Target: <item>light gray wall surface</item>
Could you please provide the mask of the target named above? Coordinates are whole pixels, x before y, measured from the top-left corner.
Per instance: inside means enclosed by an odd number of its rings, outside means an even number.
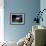
[[[46,10],[44,10],[42,17],[43,17],[43,21],[44,22],[40,21],[40,25],[45,26],[46,28]],[[41,0],[40,3],[40,10],[43,11],[41,10],[46,9],[46,0]]]

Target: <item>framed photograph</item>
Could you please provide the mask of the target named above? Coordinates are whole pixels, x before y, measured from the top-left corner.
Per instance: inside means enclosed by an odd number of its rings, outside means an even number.
[[[24,18],[25,14],[23,13],[10,13],[10,23],[13,24],[24,24],[25,22],[25,16]]]

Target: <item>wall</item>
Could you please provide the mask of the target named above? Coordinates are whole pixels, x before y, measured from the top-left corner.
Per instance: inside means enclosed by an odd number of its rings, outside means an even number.
[[[25,36],[30,30],[31,32],[32,26],[32,25],[36,24],[33,22],[34,17],[38,16],[36,14],[34,14],[40,10],[40,0],[4,0],[4,34],[5,38],[4,36],[5,40],[10,41],[17,41],[21,38]],[[11,25],[10,22],[10,12],[19,13],[25,13],[25,24],[23,25]]]
[[[41,20],[40,25],[41,25],[46,27],[46,19],[45,21],[46,17],[46,10],[43,12],[42,18],[43,16],[43,23]],[[46,4],[46,0],[41,0],[40,3],[40,7],[41,11],[44,9],[46,9]]]
[[[4,7],[3,9],[4,4],[3,0],[0,0],[0,42],[4,41]]]

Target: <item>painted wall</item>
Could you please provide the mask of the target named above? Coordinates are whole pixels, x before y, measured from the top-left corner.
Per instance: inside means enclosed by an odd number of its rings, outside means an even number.
[[[0,0],[0,42],[4,41],[4,7],[3,9],[4,5],[4,2],[3,1],[5,0]]]
[[[43,23],[41,20],[40,25],[42,25],[46,27],[46,10],[43,12],[42,18],[43,16]],[[46,4],[46,0],[41,0],[40,3],[41,1],[40,6],[41,11],[44,9],[46,9]]]
[[[25,36],[30,30],[31,32],[32,26],[33,24],[34,26],[35,22],[33,22],[34,17],[38,16],[36,15],[36,11],[37,13],[40,9],[40,0],[4,0],[4,30],[5,40],[10,41],[17,41],[21,38]],[[25,24],[23,25],[11,25],[10,22],[10,12],[19,13],[25,13]]]

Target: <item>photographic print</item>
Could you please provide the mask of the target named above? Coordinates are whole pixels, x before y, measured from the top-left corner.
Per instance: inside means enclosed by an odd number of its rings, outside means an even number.
[[[10,15],[11,18],[10,23],[13,24],[24,24],[25,21],[24,18],[25,20],[24,13],[11,13],[11,17]]]

